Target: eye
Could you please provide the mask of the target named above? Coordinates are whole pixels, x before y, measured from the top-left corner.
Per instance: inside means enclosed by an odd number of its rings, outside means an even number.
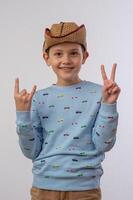
[[[75,56],[79,54],[77,51],[74,51],[70,53],[72,54],[70,55]]]
[[[61,52],[57,52],[53,54],[56,56],[59,57],[63,54]]]

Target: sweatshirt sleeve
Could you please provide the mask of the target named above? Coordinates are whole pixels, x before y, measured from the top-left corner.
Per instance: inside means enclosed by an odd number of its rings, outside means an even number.
[[[114,146],[116,139],[116,133],[118,122],[118,115],[116,107],[116,103],[112,104],[101,103],[101,105],[95,121],[95,124],[93,128],[92,135],[92,139],[96,149],[99,152],[104,152],[108,151]]]
[[[16,125],[17,125],[16,129],[19,139],[19,144],[22,151],[25,156],[30,159],[34,160],[39,154],[42,148],[43,138],[43,129],[41,125],[41,123],[37,110],[36,101],[37,103],[36,95],[33,96],[33,97],[31,109],[30,111],[26,111],[22,112],[18,111],[16,113]]]

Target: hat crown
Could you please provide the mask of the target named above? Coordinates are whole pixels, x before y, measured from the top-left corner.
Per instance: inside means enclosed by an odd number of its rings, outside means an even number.
[[[71,32],[75,31],[78,27],[76,23],[70,22],[61,22],[58,24],[53,24],[50,31],[51,32],[51,36],[59,37],[60,36],[64,36],[70,33]]]
[[[45,29],[45,36],[44,34],[45,40],[43,46],[43,52],[44,52],[48,51],[46,50],[53,46],[59,44],[66,42],[71,42],[80,44],[86,51],[87,46],[86,41],[86,29],[84,25],[85,24],[83,24],[79,26],[76,23],[72,22],[61,22],[58,24],[53,24],[50,29],[48,28]]]

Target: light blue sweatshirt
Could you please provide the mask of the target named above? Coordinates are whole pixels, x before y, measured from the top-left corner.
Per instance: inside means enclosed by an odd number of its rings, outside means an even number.
[[[33,186],[38,188],[51,190],[66,191],[78,191],[87,190],[100,187],[100,178],[103,173],[101,163],[104,159],[104,154],[112,148],[116,139],[116,132],[118,120],[118,114],[116,108],[116,103],[112,104],[106,104],[101,102],[102,88],[99,84],[93,83],[85,80],[70,86],[58,86],[54,84],[47,88],[37,91],[32,100],[31,112],[21,112],[17,111],[17,131],[19,138],[20,147],[24,155],[28,158],[32,159],[33,163]]]

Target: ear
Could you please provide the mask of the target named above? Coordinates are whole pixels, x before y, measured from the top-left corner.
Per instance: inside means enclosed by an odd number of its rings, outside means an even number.
[[[49,56],[48,53],[44,52],[46,53],[43,53],[43,58],[47,65],[50,66]]]
[[[86,50],[84,53],[83,51],[83,57],[82,64],[84,64],[86,60],[89,56],[89,54]]]

